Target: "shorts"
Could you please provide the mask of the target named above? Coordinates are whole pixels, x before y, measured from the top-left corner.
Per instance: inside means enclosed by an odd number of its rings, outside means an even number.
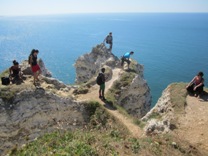
[[[105,90],[105,84],[101,84],[100,86],[100,90]]]
[[[32,66],[32,72],[35,73],[40,70],[40,68],[38,64],[34,66]]]

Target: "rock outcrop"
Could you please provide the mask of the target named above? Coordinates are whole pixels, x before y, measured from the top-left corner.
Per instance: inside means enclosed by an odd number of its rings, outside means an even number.
[[[118,93],[111,92],[115,95],[116,103],[126,109],[128,113],[136,117],[140,118],[144,116],[150,109],[151,101],[150,89],[147,83],[144,79],[143,74],[143,66],[132,60],[131,67],[130,65],[130,70],[122,69],[120,65],[120,60],[106,48],[104,44],[100,44],[93,48],[91,52],[79,57],[75,64],[76,70],[76,82],[79,83],[95,84],[95,79],[98,73],[103,66],[107,69],[105,74],[108,80],[112,78],[112,70],[116,68],[120,68],[121,72],[120,79],[117,80],[114,86],[120,92]]]
[[[29,65],[27,60],[24,61],[20,64],[21,68],[22,71],[24,75],[32,75],[33,74],[31,69],[30,65]],[[51,71],[50,73],[47,68],[46,68],[44,63],[42,59],[40,59],[39,58],[38,63],[41,69],[41,74],[46,77],[52,77]]]
[[[9,102],[5,101],[2,101],[0,107],[0,154],[7,149],[11,148],[17,144],[21,144],[27,141],[31,141],[40,136],[46,133],[51,132],[55,130],[59,130],[63,129],[65,130],[69,129],[71,130],[79,127],[83,127],[87,119],[87,114],[85,110],[84,104],[78,103],[69,98],[60,97],[52,93],[47,93],[46,89],[40,88],[35,89],[24,90],[17,94],[13,100]]]
[[[122,90],[118,98],[117,97],[118,103],[118,104],[128,111],[127,112],[135,117],[140,118],[144,116],[150,109],[151,105],[151,98],[150,89],[146,81],[144,80],[143,75],[143,66],[138,64],[136,66],[138,73],[137,71],[134,77],[129,85],[122,88],[121,88]]]
[[[166,133],[170,131],[172,126],[171,122],[174,118],[174,112],[173,105],[171,101],[171,97],[170,90],[171,86],[168,86],[163,92],[161,97],[159,99],[155,106],[141,119],[146,122],[148,122],[147,123],[144,129],[145,129],[146,134],[151,134]]]
[[[84,83],[88,81],[92,78],[96,76],[100,71],[101,67],[104,67],[104,65],[111,68],[108,69],[116,68],[115,67],[119,65],[119,59],[115,56],[108,50],[104,44],[100,44],[93,48],[91,52],[83,55],[78,58],[75,64],[76,72],[76,83],[81,84],[79,83]]]

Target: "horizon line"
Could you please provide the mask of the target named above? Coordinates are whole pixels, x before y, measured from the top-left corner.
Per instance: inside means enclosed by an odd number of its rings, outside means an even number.
[[[70,13],[56,13],[40,14],[30,14],[14,15],[0,15],[0,17],[17,17],[32,16],[48,16],[52,15],[50,16],[57,15],[66,15],[81,14],[138,14],[136,13],[140,14],[138,13],[145,14],[192,14],[190,13],[194,14],[192,13],[197,14],[207,14],[208,12],[72,12]]]

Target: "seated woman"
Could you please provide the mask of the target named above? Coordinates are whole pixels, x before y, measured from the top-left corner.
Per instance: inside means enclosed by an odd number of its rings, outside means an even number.
[[[199,72],[186,87],[187,91],[192,94],[194,94],[194,96],[200,98],[201,94],[203,92],[204,82],[203,74],[204,76],[203,72]]]
[[[19,63],[15,60],[13,62],[13,66],[11,66],[9,70],[10,74],[10,79],[13,83],[17,80],[21,80],[22,79],[21,70],[19,67]]]

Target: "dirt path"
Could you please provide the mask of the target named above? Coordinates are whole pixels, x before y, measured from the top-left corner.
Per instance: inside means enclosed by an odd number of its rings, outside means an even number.
[[[200,100],[194,97],[188,96],[187,97],[186,102],[187,100],[186,114],[183,116],[179,117],[179,122],[180,126],[179,126],[177,131],[178,135],[184,138],[190,142],[198,147],[200,147],[203,149],[208,150],[208,95],[204,95],[203,97],[203,101],[201,98]]]
[[[132,135],[133,136],[138,138],[139,137],[143,136],[143,132],[144,133],[138,126],[133,123],[132,119],[129,118],[120,113],[119,112],[118,110],[114,110],[106,108],[107,111],[122,123],[124,124]],[[86,101],[90,100],[97,101],[102,104],[105,105],[105,103],[101,100],[99,99],[98,94],[99,87],[98,85],[94,85],[90,90],[88,94],[83,94],[78,96],[78,101]],[[113,70],[113,75],[111,80],[107,82],[106,83],[106,88],[105,92],[107,92],[111,87],[114,81],[118,79],[122,71],[122,70],[117,68]]]

